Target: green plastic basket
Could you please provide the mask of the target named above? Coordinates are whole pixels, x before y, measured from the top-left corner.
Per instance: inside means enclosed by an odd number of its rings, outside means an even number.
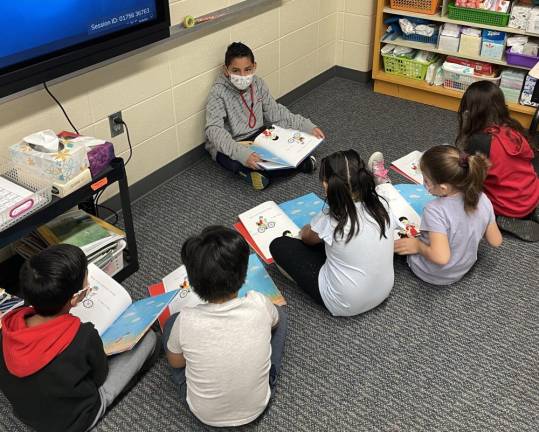
[[[448,5],[448,18],[454,20],[470,22],[493,26],[506,27],[508,24],[510,18],[510,14],[470,8],[456,7],[454,2]]]
[[[391,74],[404,76],[408,78],[419,80],[424,80],[429,66],[437,60],[427,63],[420,62],[412,59],[408,59],[391,55],[384,55],[382,54],[385,72]]]

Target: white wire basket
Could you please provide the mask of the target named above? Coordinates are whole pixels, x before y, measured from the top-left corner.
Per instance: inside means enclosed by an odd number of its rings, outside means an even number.
[[[6,159],[0,158],[0,175],[3,179],[13,183],[17,186],[24,188],[29,193],[15,200],[8,204],[4,203],[0,200],[0,231],[2,231],[18,222],[24,218],[50,203],[52,198],[51,192],[52,186],[51,182],[44,179],[29,171],[14,164],[10,161]],[[0,185],[0,199],[5,192],[4,188]]]
[[[501,76],[497,77],[490,78],[490,77],[462,74],[456,72],[445,70],[447,69],[443,68],[444,80],[444,88],[465,92],[469,86],[475,82],[480,81],[490,81],[496,85],[500,85]]]

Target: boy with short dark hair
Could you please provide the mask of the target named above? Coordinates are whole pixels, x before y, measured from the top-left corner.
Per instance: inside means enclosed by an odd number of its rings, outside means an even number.
[[[251,141],[268,126],[275,125],[312,134],[319,138],[324,138],[324,132],[309,120],[297,114],[293,114],[285,107],[275,101],[264,81],[255,74],[257,65],[252,50],[241,42],[233,42],[226,51],[223,74],[219,75],[210,92],[206,109],[206,148],[214,159],[223,167],[243,177],[257,190],[264,189],[269,183],[269,176],[282,175],[297,171],[310,173],[316,170],[316,161],[313,156],[307,157],[297,169],[270,171],[262,171],[258,164],[262,160],[260,156],[238,142]]]
[[[159,352],[157,338],[153,332],[149,332],[133,350],[107,360],[101,339],[91,323],[83,323],[68,311],[83,300],[89,288],[87,278],[87,260],[85,254],[77,247],[65,244],[50,247],[27,261],[21,268],[19,281],[24,301],[32,306],[16,309],[2,318],[0,361],[0,388],[12,405],[15,415],[22,421],[38,431],[85,431],[93,427],[104,414],[106,409],[143,368],[147,368]]]
[[[181,399],[186,400],[191,410],[200,421],[212,426],[239,426],[255,420],[265,409],[274,390],[281,363],[287,324],[287,315],[284,307],[275,307],[267,297],[257,292],[252,291],[242,298],[237,297],[239,289],[244,284],[248,266],[249,248],[244,239],[234,230],[220,226],[205,228],[200,235],[192,237],[185,242],[182,248],[182,257],[193,290],[208,303],[185,309],[174,315],[167,321],[164,332],[164,342],[169,363],[173,367],[172,377],[179,389]]]

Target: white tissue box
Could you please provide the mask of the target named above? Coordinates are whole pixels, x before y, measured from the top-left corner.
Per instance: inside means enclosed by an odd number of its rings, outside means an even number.
[[[493,41],[484,40],[482,44],[481,56],[487,58],[495,59],[497,60],[501,60],[503,56],[505,45],[492,42]]]
[[[527,31],[527,32],[535,34],[539,34],[539,9],[538,7],[534,7],[531,12],[528,20]]]
[[[524,30],[526,31],[533,6],[524,4],[522,5],[515,3],[511,10],[511,16],[509,22],[508,27]]]
[[[480,36],[462,34],[461,37],[460,42],[459,53],[476,56],[480,55],[482,39]]]
[[[10,153],[12,161],[17,164],[31,169],[37,173],[54,182],[66,183],[78,175],[85,169],[89,167],[87,155],[87,150],[84,144],[69,142],[61,145],[61,149],[56,152],[47,152],[37,151],[24,141],[15,144],[10,147]]]
[[[457,53],[459,50],[460,38],[458,37],[449,36],[445,35],[440,35],[439,39],[438,46],[439,49],[451,52]]]

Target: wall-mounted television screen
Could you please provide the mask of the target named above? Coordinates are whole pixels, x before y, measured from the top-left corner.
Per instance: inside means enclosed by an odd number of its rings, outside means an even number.
[[[168,37],[170,25],[168,0],[2,0],[0,6],[0,98],[38,84],[78,70]]]

